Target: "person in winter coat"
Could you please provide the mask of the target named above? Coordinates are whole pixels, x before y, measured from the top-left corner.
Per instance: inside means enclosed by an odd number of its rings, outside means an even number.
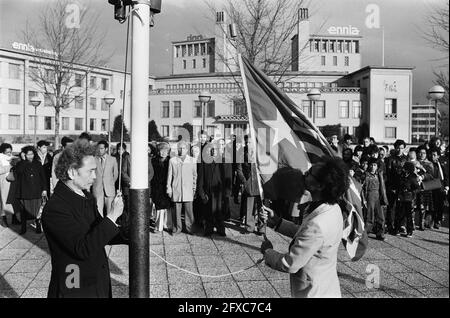
[[[265,262],[269,266],[278,271],[290,273],[290,287],[292,297],[315,297],[319,298],[328,297],[341,298],[341,292],[337,271],[337,256],[343,233],[343,218],[341,209],[338,203],[341,197],[349,187],[349,180],[348,169],[343,161],[339,159],[329,159],[323,162],[314,165],[305,173],[303,181],[306,189],[311,195],[312,201],[305,209],[303,220],[300,226],[281,218],[273,211],[263,205],[261,214],[268,226],[273,228],[278,232],[292,238],[288,251],[283,253],[274,250],[270,241],[266,238],[261,247]]]
[[[171,199],[168,195],[166,190],[167,188],[167,184],[169,161],[169,157],[170,147],[168,143],[162,142],[157,145],[158,155],[152,159],[152,165],[154,173],[151,183],[151,195],[153,203],[155,206],[156,213],[155,226],[155,231],[160,231],[171,228]]]
[[[27,227],[27,218],[36,218],[43,199],[48,199],[49,188],[49,182],[47,182],[47,176],[45,173],[41,163],[36,160],[36,152],[33,146],[25,146],[22,150],[25,154],[26,160],[19,162],[16,168],[17,181],[16,188],[16,197],[19,201],[21,205],[21,230],[20,234],[26,233]],[[36,219],[36,232],[41,233],[41,224],[39,219]]]

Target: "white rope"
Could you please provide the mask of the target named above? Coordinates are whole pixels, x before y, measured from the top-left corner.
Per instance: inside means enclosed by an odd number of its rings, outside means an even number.
[[[152,250],[150,248],[150,252],[159,258],[164,262],[170,266],[175,268],[179,270],[195,276],[213,278],[218,278],[225,277],[238,274],[248,270],[256,266],[264,260],[264,257],[259,260],[254,264],[248,267],[235,272],[225,274],[217,275],[213,275],[201,274],[190,271],[182,268],[176,265],[169,262],[161,256]]]

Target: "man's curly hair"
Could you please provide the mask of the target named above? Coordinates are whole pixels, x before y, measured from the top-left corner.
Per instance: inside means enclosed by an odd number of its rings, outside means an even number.
[[[343,160],[339,158],[335,158],[331,159],[328,159],[322,162],[321,168],[316,173],[316,177],[323,187],[322,192],[323,200],[329,204],[333,204],[337,203],[342,196],[347,190],[349,187],[349,170]]]
[[[61,155],[58,160],[56,165],[55,170],[56,177],[60,180],[64,182],[70,180],[68,173],[69,168],[80,169],[83,165],[83,159],[88,156],[95,156],[95,147],[85,140],[78,139],[72,144],[68,146],[62,151]]]

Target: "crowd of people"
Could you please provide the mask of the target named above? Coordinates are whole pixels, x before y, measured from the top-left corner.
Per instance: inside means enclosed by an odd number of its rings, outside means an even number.
[[[174,235],[183,231],[190,234],[199,233],[209,236],[215,232],[225,237],[225,222],[231,218],[230,208],[232,201],[240,206],[239,223],[244,233],[262,234],[265,226],[258,214],[262,206],[258,184],[254,152],[251,140],[246,136],[241,144],[234,135],[227,144],[224,139],[212,140],[205,131],[200,131],[198,143],[192,144],[180,140],[174,150],[168,142],[148,143],[148,175],[150,194],[151,232],[166,231]],[[359,193],[363,204],[363,213],[367,231],[376,234],[376,238],[383,240],[386,233],[410,237],[415,229],[422,230],[433,227],[437,229],[441,226],[444,205],[448,205],[448,149],[439,138],[434,138],[422,145],[409,147],[406,154],[406,142],[397,139],[392,150],[386,145],[377,145],[372,137],[364,138],[363,144],[354,145],[352,136],[346,134],[341,142],[333,135],[329,141],[336,157],[341,157],[348,167],[352,182]],[[12,214],[11,224],[20,224],[22,235],[27,229],[27,220],[34,219],[32,225],[39,234],[41,230],[40,215],[44,205],[53,192],[58,180],[55,173],[55,168],[62,151],[74,141],[64,136],[61,142],[62,148],[50,155],[48,141],[38,141],[36,150],[33,146],[23,147],[18,158],[12,156],[12,146],[6,142],[0,145],[0,157],[1,221],[3,226],[9,226],[7,215]],[[96,178],[90,191],[95,198],[99,214],[103,216],[110,212],[111,204],[118,190],[122,193],[126,212],[129,201],[131,159],[125,143],[118,143],[113,154],[107,141],[101,139],[96,145]],[[282,217],[298,222],[299,213],[292,202],[288,209],[291,213]],[[83,132],[78,138],[92,142],[89,134]]]
[[[384,240],[386,232],[393,235],[402,235],[410,238],[416,229],[421,231],[432,227],[436,229],[440,228],[443,216],[444,207],[448,205],[448,198],[449,182],[448,178],[449,164],[449,150],[440,138],[435,137],[420,145],[408,147],[403,140],[396,140],[391,150],[387,145],[377,145],[374,139],[369,137],[365,138],[362,145],[351,146],[352,136],[345,135],[342,144],[336,142],[336,138],[329,142],[337,156],[341,157],[348,166],[352,180],[361,195],[367,232],[376,234],[377,239]]]

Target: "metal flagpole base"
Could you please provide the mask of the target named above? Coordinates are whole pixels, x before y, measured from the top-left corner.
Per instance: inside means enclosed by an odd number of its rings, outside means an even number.
[[[129,298],[149,298],[149,214],[149,188],[145,189],[130,189],[129,205],[130,209],[130,235],[129,258]]]

